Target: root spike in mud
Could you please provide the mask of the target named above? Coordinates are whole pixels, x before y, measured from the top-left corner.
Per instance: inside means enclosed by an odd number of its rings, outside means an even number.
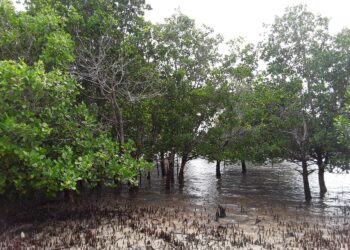
[[[267,208],[255,209],[244,208],[246,212],[242,215],[239,203],[236,209],[232,208],[226,210],[226,217],[215,222],[217,206],[197,207],[184,203],[180,207],[170,203],[166,204],[158,204],[154,202],[135,202],[131,203],[126,200],[111,201],[105,200],[94,204],[88,203],[79,205],[72,208],[64,204],[47,209],[43,207],[25,211],[15,218],[11,226],[7,227],[0,235],[0,249],[36,249],[40,248],[59,249],[63,248],[78,249],[228,249],[284,249],[288,248],[299,249],[350,249],[350,220],[347,216],[338,214],[338,219],[334,220],[331,216],[307,216],[307,211],[290,209],[283,207],[271,209]],[[27,217],[32,219],[33,223],[28,223]]]

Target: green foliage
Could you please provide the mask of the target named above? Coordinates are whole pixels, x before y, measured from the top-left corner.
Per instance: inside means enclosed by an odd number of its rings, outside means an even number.
[[[31,67],[22,62],[18,64],[12,61],[0,61],[0,97],[0,152],[1,166],[0,170],[1,182],[1,192],[25,194],[34,190],[42,190],[49,194],[53,194],[58,191],[69,190],[76,190],[78,181],[85,181],[93,186],[100,182],[107,184],[113,184],[115,180],[131,180],[139,167],[147,166],[146,162],[141,159],[137,160],[130,155],[135,150],[131,142],[121,147],[108,134],[99,128],[94,117],[89,112],[85,104],[75,101],[80,88],[73,79],[57,70],[46,73],[43,64],[39,63]]]
[[[74,57],[73,52],[74,48],[74,44],[70,36],[64,32],[65,19],[57,14],[52,8],[48,7],[42,10],[34,16],[30,15],[25,12],[15,12],[14,8],[6,1],[0,1],[0,8],[1,20],[0,25],[0,60],[23,60],[28,64],[32,65],[40,59],[43,61],[47,69],[60,68],[65,68],[74,61]]]
[[[333,38],[328,31],[328,19],[324,17],[309,12],[305,6],[300,5],[288,8],[283,16],[276,18],[274,23],[270,27],[267,39],[262,45],[262,58],[268,65],[267,72],[274,83],[287,87],[297,80],[303,83],[303,89],[295,91],[298,99],[297,106],[290,103],[293,107],[293,114],[299,119],[292,119],[291,114],[286,117],[279,117],[292,123],[285,123],[284,131],[291,136],[291,141],[287,147],[292,159],[302,151],[307,160],[315,159],[321,164],[323,159],[326,165],[331,157],[336,157],[341,149],[337,139],[334,120],[339,114],[346,98],[345,90],[349,84],[348,76],[350,71],[345,65],[347,61],[345,47],[349,48],[347,41],[347,32],[345,31]],[[303,129],[305,136],[301,135]],[[300,143],[302,138],[302,146]]]
[[[164,94],[155,106],[155,110],[154,119],[157,123],[159,134],[159,141],[158,145],[159,151],[167,152],[174,148],[186,160],[197,155],[197,147],[201,142],[206,127],[210,126],[211,119],[217,110],[215,95],[216,91],[214,77],[214,71],[220,59],[217,49],[221,41],[221,37],[214,34],[212,30],[206,27],[197,28],[194,21],[180,12],[167,19],[165,24],[159,25],[155,31],[155,38],[158,43],[156,50],[159,60],[161,60],[160,69],[160,77],[164,86]]]
[[[74,53],[73,55],[74,44],[69,34],[61,31],[51,33],[47,37],[47,42],[39,58],[40,58],[48,68],[52,68],[57,67],[61,69],[66,69],[70,63],[74,62]]]
[[[343,112],[336,117],[335,117],[334,121],[337,131],[337,138],[341,144],[345,146],[345,147],[344,151],[347,155],[350,149],[350,117],[349,100],[347,100],[347,101],[341,111]],[[349,97],[350,93],[349,88],[346,96]]]
[[[338,151],[338,155],[332,159],[331,160],[330,164],[331,170],[335,169],[340,170],[338,169],[345,170],[350,170],[350,161],[349,157],[350,147],[350,122],[349,109],[348,105],[344,107],[343,114],[340,115],[336,117],[334,121],[336,129],[337,129],[337,138],[339,142],[343,147]]]

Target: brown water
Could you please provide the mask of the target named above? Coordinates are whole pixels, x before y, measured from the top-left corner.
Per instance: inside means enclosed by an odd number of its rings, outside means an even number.
[[[183,188],[176,182],[170,191],[165,190],[165,178],[161,177],[160,171],[155,168],[152,172],[152,176],[150,181],[146,179],[144,173],[141,180],[140,191],[136,193],[132,194],[125,192],[123,196],[141,200],[184,201],[199,205],[204,205],[223,204],[230,205],[239,203],[243,203],[251,207],[276,206],[286,206],[292,208],[304,209],[316,214],[335,214],[342,213],[346,209],[350,210],[350,174],[340,173],[326,173],[325,178],[328,192],[322,199],[319,194],[317,171],[310,175],[309,178],[313,198],[311,203],[305,203],[303,189],[302,177],[295,169],[301,168],[296,165],[292,164],[286,162],[272,166],[255,166],[251,164],[247,165],[248,171],[246,176],[242,176],[240,165],[227,165],[221,167],[222,178],[218,181],[215,176],[215,163],[210,163],[203,159],[197,159],[188,163],[186,167],[184,184]]]

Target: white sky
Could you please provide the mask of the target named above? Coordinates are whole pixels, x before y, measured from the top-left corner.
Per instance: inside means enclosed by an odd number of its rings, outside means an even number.
[[[350,0],[146,0],[146,2],[152,6],[153,10],[146,12],[146,19],[158,23],[162,23],[166,17],[170,17],[178,9],[183,13],[196,20],[197,25],[204,24],[213,28],[215,32],[223,35],[226,40],[236,38],[240,36],[244,37],[246,41],[255,43],[261,40],[261,34],[265,31],[263,27],[263,23],[273,23],[275,16],[283,14],[286,7],[299,4],[306,4],[309,10],[330,18],[330,32],[334,34],[345,27],[350,27]],[[23,9],[23,6],[16,4],[17,9]],[[16,2],[16,0],[11,1]]]
[[[247,42],[257,42],[261,40],[260,35],[264,32],[263,23],[273,23],[275,16],[283,14],[286,7],[299,4],[306,4],[309,10],[327,17],[331,18],[330,23],[330,32],[334,34],[345,27],[350,27],[350,0],[257,0],[166,0],[146,0],[146,2],[152,6],[153,10],[146,13],[146,19],[158,23],[162,23],[165,18],[174,14],[176,9],[180,9],[181,12],[196,20],[197,25],[204,24],[214,29],[216,33],[222,34],[225,39],[232,39],[241,36],[245,38]]]

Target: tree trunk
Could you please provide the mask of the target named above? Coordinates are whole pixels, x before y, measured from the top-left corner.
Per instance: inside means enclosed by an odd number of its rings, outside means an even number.
[[[164,159],[164,154],[165,153],[161,152],[160,157],[160,162],[161,172],[163,177],[166,176],[166,171]]]
[[[78,182],[77,180],[77,189],[79,193],[83,192],[84,186],[83,180],[79,180]]]
[[[125,142],[124,128],[124,124],[122,111],[120,107],[118,105],[117,108],[118,106],[119,124],[120,139],[120,143],[123,145]]]
[[[119,141],[122,146],[125,143],[124,128],[123,116],[122,111],[117,102],[115,93],[113,90],[112,92],[110,100],[110,101],[112,105],[112,108],[113,124],[114,122],[113,126],[115,130],[116,135],[119,137]],[[118,128],[119,125],[119,130]]]
[[[157,175],[159,178],[159,162],[157,160],[156,165],[157,171]]]
[[[308,161],[304,160],[302,162],[302,170],[303,182],[304,188],[305,200],[308,201],[312,199],[309,183],[308,176],[309,175],[307,167],[307,162]]]
[[[140,168],[138,169],[139,179],[139,185],[143,184],[142,183],[142,173]]]
[[[327,190],[324,177],[325,170],[326,158],[324,162],[321,154],[317,154],[317,158],[318,172],[318,176],[320,192],[321,196],[325,194],[327,191]]]
[[[183,183],[184,179],[184,169],[186,164],[188,160],[188,155],[186,154],[182,156],[180,169],[179,174],[179,178],[178,176],[179,182]]]
[[[170,155],[169,162],[170,178],[172,185],[175,181],[174,173],[175,161],[175,153],[173,150]]]
[[[216,165],[216,178],[219,179],[221,178],[220,163],[222,162],[219,160],[217,160]]]
[[[172,183],[173,185],[174,181],[174,159],[175,153],[173,150],[170,154],[169,158],[168,162],[169,161],[167,172],[166,181],[166,189],[170,189]]]
[[[74,203],[75,202],[74,195],[74,191],[72,190],[64,190],[64,197],[66,202]]]
[[[247,171],[246,166],[245,160],[242,160],[241,162],[242,170],[242,174],[245,175]]]
[[[169,166],[167,173],[166,180],[166,189],[169,190],[171,186],[172,182],[171,180],[172,178],[171,176],[173,171],[170,169],[170,163]]]
[[[324,173],[325,171],[324,166],[319,166],[319,170],[318,174],[319,182],[320,191],[321,195],[324,195],[327,191],[327,190],[324,178]]]
[[[103,185],[101,180],[99,181],[98,181],[94,189],[93,189],[95,193],[97,198],[99,198],[101,195]]]
[[[115,178],[114,180],[114,184],[116,185],[115,189],[116,193],[120,194],[122,190],[122,182]]]

